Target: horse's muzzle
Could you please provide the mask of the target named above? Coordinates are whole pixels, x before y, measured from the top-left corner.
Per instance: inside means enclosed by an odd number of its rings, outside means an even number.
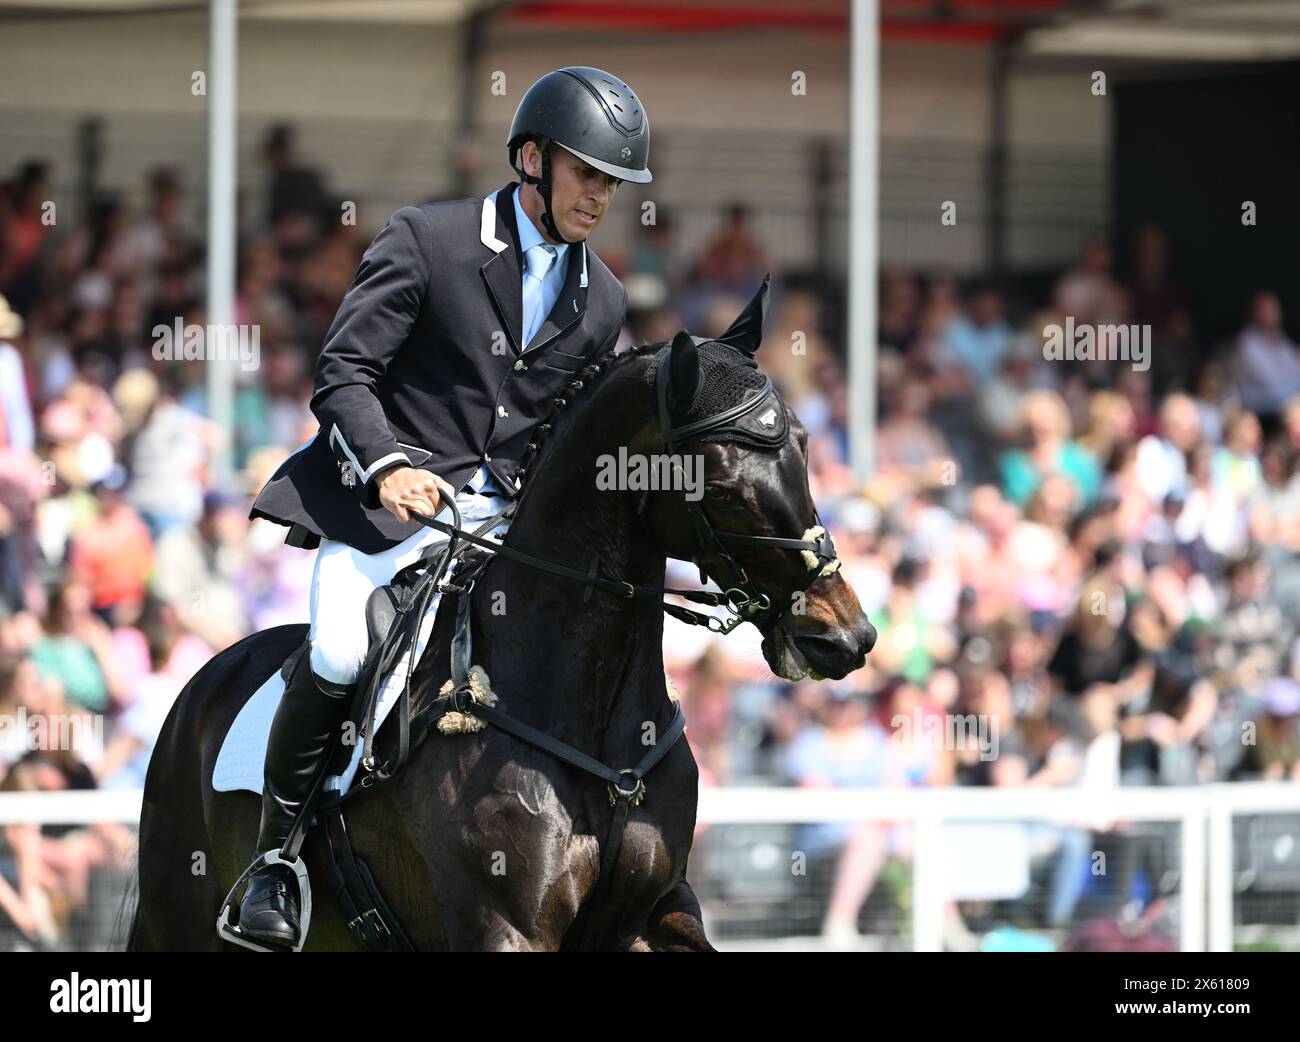
[[[860,609],[848,625],[836,623],[829,626],[812,622],[805,626],[788,618],[779,626],[765,634],[762,647],[765,658],[776,674],[792,681],[810,673],[815,678],[841,679],[865,665],[865,657],[874,646],[878,634]]]
[[[840,679],[865,665],[865,658],[875,645],[878,633],[862,613],[859,622],[850,627],[840,627],[825,633],[795,634],[792,638],[795,645],[813,672],[827,678]]]

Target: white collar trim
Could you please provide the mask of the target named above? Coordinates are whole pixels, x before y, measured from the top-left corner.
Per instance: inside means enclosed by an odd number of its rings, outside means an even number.
[[[496,195],[489,195],[484,199],[481,220],[480,237],[483,244],[497,253],[506,249],[508,243],[496,237],[495,231],[496,213]]]
[[[497,194],[485,197],[482,210],[480,232],[480,238],[483,244],[498,254],[507,248],[508,243],[496,237],[495,231],[496,215],[496,204]],[[580,276],[580,285],[583,289],[588,287],[587,249],[585,240],[582,244],[582,270]]]

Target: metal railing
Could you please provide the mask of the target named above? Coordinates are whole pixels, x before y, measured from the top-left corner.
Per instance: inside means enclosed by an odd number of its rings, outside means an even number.
[[[720,224],[724,206],[736,200],[750,207],[755,230],[778,266],[844,271],[847,255],[848,155],[843,138],[812,134],[771,137],[736,131],[709,133],[679,130],[656,135],[653,185],[633,191],[636,204],[614,214],[600,233],[603,252],[628,249],[637,231],[641,204],[648,199],[675,216],[674,252],[690,257]],[[880,255],[883,266],[938,267],[961,275],[979,272],[987,265],[990,224],[986,195],[993,153],[980,143],[941,139],[883,138],[880,145]],[[79,146],[87,120],[100,120],[97,184],[139,202],[147,170],[163,162],[179,168],[186,191],[186,213],[194,230],[203,228],[205,124],[199,114],[111,112],[95,115],[0,108],[0,134],[12,163],[34,156],[53,161],[57,191],[73,221],[78,220]],[[450,125],[408,119],[362,120],[295,119],[302,161],[321,169],[332,192],[357,204],[366,230],[375,232],[398,207],[454,194]],[[1087,237],[1107,229],[1111,208],[1107,155],[1099,149],[1036,146],[1012,148],[1007,157],[1005,231],[1008,264],[1014,269],[1062,266],[1074,261]],[[271,118],[241,120],[238,146],[241,207],[245,223],[261,224],[268,176],[257,149]],[[494,143],[503,138],[505,128],[490,126],[481,129],[481,171],[473,180],[474,192],[489,192],[511,178]],[[957,225],[942,225],[940,207],[949,200],[957,205]]]

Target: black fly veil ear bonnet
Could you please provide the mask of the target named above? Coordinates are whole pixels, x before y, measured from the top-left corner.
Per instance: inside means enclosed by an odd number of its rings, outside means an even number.
[[[733,442],[759,448],[771,448],[783,444],[789,434],[789,422],[785,407],[769,376],[760,370],[754,356],[759,344],[767,313],[770,279],[767,275],[758,292],[724,334],[714,340],[680,333],[647,376],[655,382],[663,440],[670,448],[693,441]],[[698,361],[697,379],[692,390],[672,378],[674,347],[685,338],[693,344]]]

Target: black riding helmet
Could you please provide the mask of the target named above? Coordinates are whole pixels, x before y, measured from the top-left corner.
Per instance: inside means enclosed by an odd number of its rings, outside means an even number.
[[[588,67],[568,67],[548,73],[530,87],[515,113],[507,142],[510,165],[526,183],[537,184],[544,206],[542,221],[551,237],[568,243],[558,231],[551,212],[550,145],[557,144],[600,171],[628,182],[647,183],[653,179],[648,167],[649,121],[635,93],[624,82],[601,70]],[[536,139],[543,154],[541,178],[526,174],[519,162],[519,149],[529,137]]]

